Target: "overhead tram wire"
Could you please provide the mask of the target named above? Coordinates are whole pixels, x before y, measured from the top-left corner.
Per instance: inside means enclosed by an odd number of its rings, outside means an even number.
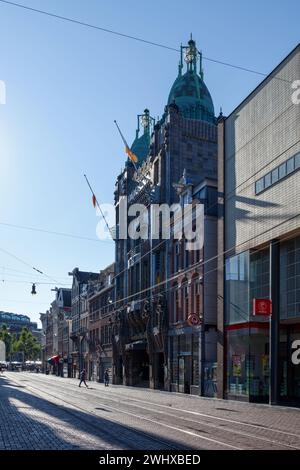
[[[0,283],[6,283],[4,282],[13,283],[19,283],[40,285],[52,285],[56,286],[58,284],[53,282],[52,283],[48,282],[37,282],[21,280],[16,280],[2,279],[0,276]],[[67,284],[64,284],[60,283],[61,286],[67,286]]]
[[[44,10],[38,9],[24,5],[19,3],[13,2],[6,0],[0,0],[1,3],[12,6],[20,8],[28,11],[33,12],[71,23],[79,25],[85,27],[100,31],[117,36],[129,39],[156,47],[162,48],[168,50],[179,53],[180,51],[179,49],[160,43],[148,40],[147,39],[131,35],[96,25],[65,16],[52,13]],[[231,63],[208,57],[202,56],[203,60],[205,60],[221,65],[243,71],[249,73],[259,75],[266,78],[269,74],[245,67],[236,65]],[[284,82],[291,83],[290,81],[279,77],[273,77]]]
[[[5,0],[0,0],[2,3],[25,9],[31,11],[49,16],[58,19],[70,22],[102,31],[108,33],[123,37],[134,40],[154,46],[159,47],[173,51],[180,52],[179,49],[162,44],[151,41],[141,38],[129,35],[91,24],[63,16],[54,14],[46,11],[37,9],[13,2]],[[203,56],[203,59],[222,65],[234,68],[266,77],[270,74],[268,74],[247,68],[239,66],[222,61]],[[292,83],[290,81],[283,79],[279,77],[274,77],[274,78],[288,83]],[[39,272],[42,273],[35,268],[31,268]],[[155,247],[156,249],[160,244]],[[118,273],[119,276],[122,272]],[[125,269],[123,272],[127,270]]]
[[[48,301],[44,301],[40,302],[36,301],[18,300],[6,299],[1,299],[2,302],[17,303],[24,303],[35,304],[46,305],[44,306],[49,305],[49,303]]]
[[[0,266],[0,278],[9,277],[14,279],[15,280],[21,280],[25,281],[26,280],[29,282],[39,283],[43,283],[44,282],[39,282],[36,278],[35,274],[32,272],[26,271],[22,271],[6,266]],[[69,283],[69,278],[66,276],[62,277],[59,277],[55,280],[60,279],[60,283],[66,284]],[[32,279],[31,281],[27,280]]]
[[[95,238],[88,237],[77,235],[67,233],[63,232],[58,232],[44,229],[35,227],[24,226],[20,225],[2,222],[0,222],[0,225],[9,227],[14,228],[26,230],[30,231],[34,231],[47,234],[52,234],[58,236],[69,237],[71,238],[97,242],[97,243],[102,242],[110,243],[110,240],[103,240]]]
[[[25,280],[32,279],[33,284],[34,283],[37,281],[36,277],[34,273],[21,274],[7,270],[0,270],[0,277],[3,278],[8,278],[14,279]],[[69,283],[69,279],[63,278],[65,279],[60,279],[60,283],[66,284]],[[43,279],[42,277],[39,279]]]
[[[43,229],[37,229],[30,227],[20,226],[12,224],[8,224],[0,222],[0,225],[6,225],[10,226],[14,228],[18,228],[31,230],[35,230],[47,233],[56,234],[54,235],[72,236],[71,234],[66,234],[58,232],[47,231]],[[153,251],[157,250],[161,245],[167,241],[164,239],[153,248],[152,248],[142,255],[141,258],[142,259]],[[247,183],[248,179],[238,184],[232,191],[226,195],[228,196],[234,193],[234,191],[244,184]],[[266,167],[279,158],[285,151],[275,157],[262,168]],[[118,277],[128,270],[128,268],[123,269],[123,270],[116,274],[115,278]],[[207,208],[208,210],[218,205],[220,203],[216,202]],[[98,241],[95,239],[84,237],[78,237],[85,239],[93,241]],[[32,268],[28,263],[25,263],[15,256],[14,257],[28,266]],[[296,141],[288,150],[295,146],[300,141]],[[100,241],[106,241],[111,244],[111,240],[98,240]],[[111,235],[111,230],[106,222],[107,227]],[[248,187],[254,183],[249,183],[244,189]],[[90,185],[89,186],[92,194],[94,194],[92,189]],[[148,208],[150,205],[149,203],[146,207]],[[258,170],[254,175],[258,174]],[[113,238],[112,236],[112,241],[114,241]],[[14,255],[9,254],[12,256]],[[79,238],[75,236],[74,237]],[[98,200],[97,203],[98,205]],[[105,216],[104,219],[105,221]]]
[[[166,243],[167,239],[164,239],[160,241],[155,247],[151,248],[140,257],[140,259],[142,259],[146,256],[154,251],[156,251],[159,247],[165,243]],[[130,269],[127,267],[126,267],[115,275],[115,279]],[[218,205],[220,203],[217,201],[209,206],[207,209],[208,210]],[[233,191],[247,181],[247,180],[242,183],[241,183],[232,190]],[[277,156],[272,160],[276,160],[281,155]],[[152,204],[150,203],[145,207],[147,208]],[[270,164],[272,161],[268,163]],[[245,241],[243,244],[246,243]],[[229,249],[232,250],[233,248]]]
[[[0,252],[1,251],[9,256],[10,256],[17,260],[21,263],[29,267],[36,272],[44,276],[53,281],[57,284],[59,284],[59,282],[55,279],[45,273],[37,268],[31,265],[19,257],[7,251],[2,248],[0,248]]]
[[[30,227],[14,225],[15,224],[8,224],[0,222],[0,225],[7,225],[14,228],[18,228],[30,230],[34,230],[47,233],[56,234],[54,235],[73,236],[70,234],[68,234],[57,232],[48,231],[43,229],[37,229]],[[153,251],[157,250],[161,245],[167,241],[164,239],[153,248],[152,248],[142,255],[141,258],[142,259]],[[238,184],[232,191],[225,196],[228,196],[234,193],[234,191],[244,184],[247,183],[248,179]],[[275,161],[286,152],[285,151],[275,157],[262,168],[263,169]],[[123,270],[116,274],[115,278],[118,277],[128,270],[128,268],[123,269]],[[85,239],[93,241],[98,241],[95,239],[84,237],[79,237],[75,236],[73,237]],[[208,210],[218,205],[220,203],[216,202],[207,208]],[[300,141],[296,141],[288,150],[295,146]],[[100,241],[106,241],[111,244],[111,240],[98,240]],[[243,188],[245,189],[254,183],[251,183]],[[111,230],[106,222],[108,228],[111,235]],[[92,194],[94,194],[92,189],[89,185]],[[258,174],[260,170],[258,170],[254,175]],[[24,263],[28,266],[32,268],[28,263]],[[150,205],[150,202],[146,207],[147,209]],[[17,260],[21,261],[20,259],[14,256]],[[112,236],[112,241],[114,241],[113,238]],[[98,205],[98,200],[97,203]]]
[[[190,272],[196,268],[199,267],[199,268],[210,262],[218,259],[219,257],[229,253],[238,248],[248,243],[254,239],[260,237],[269,232],[277,228],[287,222],[295,219],[300,216],[300,213],[295,214],[295,215],[285,219],[275,226],[268,229],[259,234],[254,236],[249,239],[222,252],[206,260],[197,262],[192,265],[188,268],[184,269],[177,273],[162,281],[147,288],[141,290],[135,293],[115,301],[114,304],[120,303],[133,298],[148,291],[152,291],[172,281],[176,281],[178,277]],[[278,243],[294,238],[294,235],[287,235],[286,237],[282,237],[278,242]],[[266,246],[251,250],[251,253],[255,253],[264,250]],[[219,268],[217,267],[205,273],[205,275],[218,270]],[[141,299],[136,299],[140,301],[146,299],[150,296],[148,295]],[[112,304],[108,304],[101,307],[104,308],[109,306]],[[164,293],[172,289],[172,288],[165,289]],[[158,293],[153,296],[158,296],[162,293]]]
[[[192,265],[192,266],[185,270],[180,271],[180,272],[173,276],[173,278],[169,278],[162,282],[163,284],[171,281],[172,280],[176,281],[178,277],[194,269],[195,269],[196,265]],[[164,290],[163,292],[170,292],[174,291],[179,287],[183,287],[188,285],[188,280],[187,282],[181,283],[180,286],[172,286]],[[123,302],[129,298],[139,295],[142,291],[136,293],[126,297],[122,299],[117,300],[114,302],[115,306],[118,302]],[[294,238],[294,235],[289,235],[275,242],[275,244],[283,241],[287,241]],[[265,246],[255,249],[251,250],[251,254],[257,253],[266,249],[266,247]],[[206,272],[205,275],[207,275],[213,272],[218,271],[218,266]],[[159,284],[156,284],[143,291],[154,290],[159,286]],[[141,301],[149,299],[149,294],[142,298],[132,299],[136,300]],[[162,293],[160,292],[152,294],[153,298],[162,296]],[[116,308],[116,310],[121,310],[124,306],[124,304]],[[112,304],[108,304],[101,307],[104,308],[109,306]],[[206,260],[203,264],[212,260]],[[225,267],[225,263],[223,263],[222,267]],[[299,216],[300,214],[296,215]]]
[[[95,25],[77,20],[67,17],[48,12],[43,10],[37,9],[23,5],[18,3],[12,2],[5,0],[0,0],[1,3],[21,8],[58,19],[81,25],[82,26],[88,27],[119,36],[134,40],[154,46],[159,47],[180,53],[179,49],[155,42],[134,36],[125,34]],[[226,66],[242,70],[248,72],[258,74],[262,76],[268,76],[268,74],[222,61],[203,56],[203,59],[220,64]],[[51,233],[59,235],[68,236],[73,236],[57,232],[44,231],[47,233]],[[18,226],[21,228],[32,230],[43,231],[43,230],[24,227]],[[290,83],[288,80],[285,80],[278,77],[273,77],[284,81]],[[98,201],[97,202],[98,208],[101,210],[99,206]],[[108,227],[110,234],[112,230]],[[94,238],[90,240],[97,241]],[[239,187],[244,183],[240,183]],[[80,238],[86,238],[84,237],[77,237]],[[104,241],[111,242],[108,240],[106,240]],[[98,240],[103,242],[104,240]]]

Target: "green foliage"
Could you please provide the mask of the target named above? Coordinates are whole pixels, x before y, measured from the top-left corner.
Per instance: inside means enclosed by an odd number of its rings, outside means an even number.
[[[39,359],[41,350],[41,346],[28,328],[26,326],[23,329],[18,339],[15,334],[12,334],[9,330],[6,325],[2,325],[0,332],[0,340],[4,341],[6,348],[6,360],[9,361],[12,353],[22,352],[24,357],[24,361],[29,360],[34,360]]]
[[[5,343],[6,349],[6,360],[10,360],[9,359],[12,348],[12,336],[7,326],[8,325],[2,325],[1,329],[0,330],[0,340],[1,340]]]
[[[41,350],[41,346],[31,332],[32,331],[29,331],[27,327],[24,327],[21,333],[19,338],[16,342],[15,349],[16,347],[16,352],[23,352],[24,356],[24,361],[29,360],[35,360],[39,358]]]

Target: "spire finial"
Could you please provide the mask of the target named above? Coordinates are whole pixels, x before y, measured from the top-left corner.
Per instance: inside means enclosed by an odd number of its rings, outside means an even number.
[[[220,112],[218,118],[217,117],[217,122],[219,122],[223,121],[224,117],[223,114],[222,107],[220,107]]]
[[[180,61],[178,65],[178,76],[181,76],[182,74],[182,69],[183,67],[181,61]]]

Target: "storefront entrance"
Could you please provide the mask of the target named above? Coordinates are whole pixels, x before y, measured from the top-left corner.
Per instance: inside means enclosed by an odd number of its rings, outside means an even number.
[[[289,320],[282,320],[280,324],[280,337],[279,360],[279,384],[280,388],[279,393],[280,401],[283,403],[299,406],[300,404],[300,364],[294,364],[292,360],[292,355],[294,351],[292,347],[295,340],[300,340],[300,320],[296,323],[289,323]]]
[[[184,355],[179,357],[179,392],[186,393],[190,394],[191,378],[191,355]]]
[[[131,356],[131,363],[132,385],[144,387],[149,387],[149,357],[145,349],[142,350],[132,351]]]
[[[164,388],[164,354],[162,353],[158,353],[156,356],[156,388],[163,390]]]

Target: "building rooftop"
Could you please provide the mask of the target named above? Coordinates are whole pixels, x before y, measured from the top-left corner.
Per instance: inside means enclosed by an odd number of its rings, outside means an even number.
[[[181,46],[181,52],[178,76],[177,77],[170,91],[168,99],[168,105],[176,105],[185,118],[200,120],[212,123],[215,123],[215,119],[213,102],[210,94],[203,80],[202,59],[202,55],[197,49],[195,41],[191,38],[187,46]],[[183,66],[183,54],[186,65],[186,72],[182,74]],[[197,63],[200,58],[199,74],[197,68]]]
[[[0,311],[0,320],[1,322],[6,321],[15,322],[30,323],[30,319],[28,316],[21,314],[17,314],[8,312]]]

